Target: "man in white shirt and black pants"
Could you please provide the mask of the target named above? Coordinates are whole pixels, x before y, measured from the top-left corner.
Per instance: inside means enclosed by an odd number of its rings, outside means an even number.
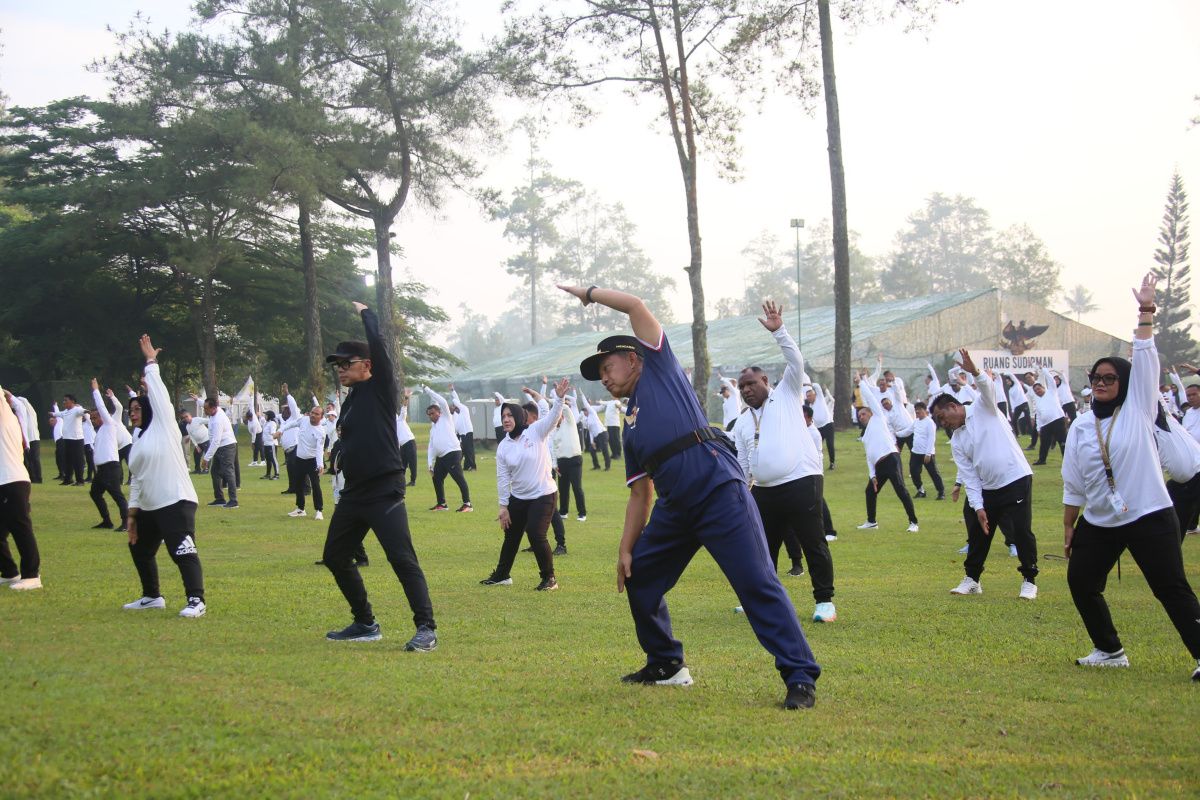
[[[53,416],[62,420],[62,436],[64,459],[64,477],[61,485],[70,485],[74,476],[73,486],[85,486],[84,477],[85,461],[83,419],[87,412],[83,407],[78,404],[74,395],[67,393],[64,397],[64,410],[54,410]]]
[[[808,564],[816,607],[813,618],[817,623],[835,621],[833,561],[826,540],[822,514],[823,480],[821,457],[808,432],[803,410],[802,387],[804,368],[802,354],[782,324],[781,308],[767,300],[763,306],[765,318],[759,320],[779,344],[787,364],[782,378],[773,390],[761,368],[749,367],[740,374],[738,388],[747,407],[737,420],[733,432],[739,461],[762,520],[770,554],[776,565],[780,546],[789,532],[794,532]]]
[[[22,422],[22,428],[25,439],[24,459],[26,468],[29,473],[31,483],[38,484],[43,482],[40,458],[40,432],[36,413],[26,398],[18,396],[12,408],[22,407],[25,412]]]
[[[456,432],[450,406],[446,399],[426,385],[424,389],[431,401],[426,411],[431,427],[427,456],[428,469],[432,474],[437,504],[429,510],[436,511],[448,511],[444,486],[445,477],[449,476],[457,485],[461,494],[462,503],[457,512],[473,512],[469,487],[463,474],[461,442]]]
[[[287,516],[296,517],[306,516],[304,485],[310,485],[312,489],[315,514],[314,519],[323,520],[323,499],[320,476],[324,473],[323,451],[326,435],[321,406],[314,406],[307,415],[296,417],[285,423],[285,428],[296,428],[298,432],[295,460],[295,465],[298,475],[296,483],[296,508]]]
[[[477,469],[474,446],[473,424],[470,418],[469,408],[461,402],[453,384],[449,384],[450,404],[455,432],[459,440],[462,454],[462,471],[473,471]]]
[[[201,467],[209,466],[215,500],[207,505],[229,508],[238,508],[237,479],[234,467],[236,456],[236,441],[229,418],[219,405],[216,397],[208,397],[203,404],[209,420],[209,444],[205,455],[201,462]],[[223,486],[229,490],[229,501],[224,500]]]
[[[917,490],[916,497],[923,498],[927,497],[922,484],[922,470],[927,471],[937,492],[936,500],[944,500],[944,484],[937,467],[935,454],[936,442],[936,425],[928,414],[926,402],[916,402],[914,408],[917,417],[913,429],[913,438],[910,450],[910,475]]]
[[[95,410],[91,412],[91,420],[95,433],[93,448],[94,453],[95,469],[90,491],[90,496],[101,516],[101,522],[92,528],[99,529],[110,529],[114,527],[104,497],[105,492],[111,497],[118,508],[120,524],[117,530],[125,531],[128,506],[122,490],[123,475],[117,445],[118,438],[116,429],[121,422],[112,416],[105,399],[101,395],[98,382],[94,377],[91,384]]]

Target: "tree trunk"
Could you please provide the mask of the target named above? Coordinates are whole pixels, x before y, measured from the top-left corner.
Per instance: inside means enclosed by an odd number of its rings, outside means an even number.
[[[537,344],[538,321],[537,306],[537,293],[539,276],[538,271],[536,233],[531,231],[530,240],[530,319],[531,323],[530,338],[531,347]]]
[[[398,329],[395,311],[395,294],[390,257],[390,227],[392,220],[383,209],[377,209],[372,216],[374,227],[377,256],[376,291],[376,306],[375,310],[380,322],[380,333],[394,364],[397,399],[400,403],[405,378],[401,352],[397,342]]]
[[[203,386],[208,397],[216,398],[220,395],[217,381],[216,358],[215,309],[212,296],[213,281],[210,275],[200,281],[200,294],[199,303],[193,307],[196,315],[198,340],[201,362],[201,374]]]
[[[326,376],[323,359],[321,330],[317,288],[317,277],[311,227],[309,201],[303,197],[298,203],[298,220],[305,294],[304,321],[309,384],[312,391],[322,399],[326,388]]]
[[[852,405],[851,362],[850,277],[848,234],[847,204],[834,64],[832,33],[829,0],[818,0],[824,90],[827,118],[827,133],[831,183],[834,262],[835,345],[834,350],[834,387],[836,428],[843,428],[849,425]]]
[[[708,385],[711,369],[707,345],[707,329],[704,291],[702,281],[702,257],[695,170],[685,171],[684,179],[687,202],[687,211],[690,252],[690,263],[686,270],[692,298],[692,311],[693,319],[691,328],[693,351],[693,388],[703,409],[707,410]]]

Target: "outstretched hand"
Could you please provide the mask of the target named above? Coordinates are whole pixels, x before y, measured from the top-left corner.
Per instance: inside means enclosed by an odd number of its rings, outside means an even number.
[[[781,304],[779,305],[770,300],[766,300],[762,306],[765,317],[757,319],[768,331],[773,333],[779,330],[783,325],[783,321],[781,313],[783,309]]]
[[[569,390],[570,384],[569,378],[564,377],[555,384],[554,390],[560,399],[564,398]]]
[[[962,369],[967,373],[974,375],[978,375],[979,371],[966,348],[961,348],[959,351],[961,358]]]
[[[1140,306],[1153,306],[1155,303],[1155,291],[1157,280],[1153,272],[1147,272],[1143,279],[1140,287],[1132,290],[1134,296]]]
[[[158,355],[162,349],[154,347],[148,334],[144,334],[139,338],[139,343],[142,353],[148,362],[156,360]]]
[[[99,385],[97,379],[93,377],[90,383],[91,388],[94,392],[99,390]]]
[[[360,313],[369,307],[364,304],[353,300],[352,304],[354,309],[356,313]]]
[[[585,306],[589,305],[589,301],[587,299],[587,287],[561,285],[556,283],[556,287],[570,294],[580,300],[581,303]]]

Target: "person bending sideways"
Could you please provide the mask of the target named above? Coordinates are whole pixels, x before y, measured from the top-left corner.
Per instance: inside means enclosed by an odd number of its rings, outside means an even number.
[[[308,414],[295,417],[284,424],[284,428],[297,427],[298,433],[295,462],[299,477],[296,487],[311,486],[315,514],[314,520],[323,520],[323,497],[321,485],[321,477],[324,473],[324,463],[323,456],[326,433],[323,423],[323,412],[320,406],[313,406]],[[302,488],[296,491],[296,508],[287,515],[294,518],[306,516],[305,493]]]
[[[131,477],[127,522],[129,549],[142,586],[142,597],[124,606],[126,610],[165,609],[165,601],[160,592],[156,556],[160,544],[165,544],[182,577],[188,604],[179,611],[183,618],[199,618],[207,613],[201,564],[197,550],[195,524],[197,498],[180,445],[178,428],[174,420],[174,406],[161,376],[157,358],[160,349],[154,348],[148,335],[143,335],[139,342],[145,360],[144,377],[145,394],[130,400],[130,421],[138,431],[129,458]]]
[[[434,486],[436,502],[431,511],[448,511],[444,485],[445,479],[448,475],[459,488],[462,503],[457,512],[473,512],[473,507],[470,498],[470,490],[463,473],[462,462],[462,444],[456,432],[450,406],[444,397],[425,385],[424,390],[430,399],[426,412],[431,424],[430,437],[427,452],[427,462]]]
[[[914,533],[919,531],[918,521],[912,501],[904,482],[900,459],[895,439],[886,421],[886,413],[875,388],[864,376],[857,384],[865,405],[859,411],[859,420],[863,430],[862,439],[868,467],[869,479],[865,489],[867,520],[857,528],[863,530],[879,528],[876,520],[877,500],[881,486],[890,481],[909,519],[908,532]]]
[[[1097,667],[1129,667],[1129,662],[1103,594],[1108,576],[1121,554],[1128,548],[1151,590],[1173,623],[1196,665],[1191,680],[1200,682],[1200,604],[1185,574],[1177,518],[1163,479],[1155,443],[1154,425],[1159,406],[1156,387],[1159,359],[1153,336],[1156,278],[1149,272],[1134,292],[1139,314],[1133,345],[1132,362],[1116,357],[1103,358],[1094,363],[1089,376],[1093,397],[1090,410],[1078,416],[1068,433],[1063,465],[1064,551],[1069,560],[1067,581],[1074,602],[1093,645],[1093,652],[1076,660],[1079,665]]]
[[[821,673],[807,642],[790,599],[772,565],[762,524],[730,443],[720,429],[711,427],[660,325],[641,299],[618,290],[559,286],[586,305],[595,302],[628,315],[634,335],[607,337],[579,367],[584,379],[601,381],[613,398],[628,398],[623,450],[630,493],[616,567],[618,592],[626,590],[639,642],[647,657],[647,665],[623,678],[628,684],[689,685],[692,681],[680,641],[673,636],[665,594],[675,584],[700,546],[708,550],[731,584],[760,643],[774,655],[777,668],[787,688],[785,709],[811,708],[815,702],[815,683]]]
[[[354,621],[342,630],[328,632],[327,638],[334,641],[376,641],[382,636],[355,560],[368,530],[373,530],[404,590],[417,630],[405,646],[406,651],[428,652],[437,647],[436,626],[426,580],[417,559],[408,526],[403,468],[396,432],[397,396],[393,365],[380,333],[377,317],[365,304],[353,303],[361,317],[368,342],[343,341],[326,360],[336,367],[340,385],[349,389],[341,408],[340,460],[336,467],[346,479],[329,525],[322,558],[350,606]]]

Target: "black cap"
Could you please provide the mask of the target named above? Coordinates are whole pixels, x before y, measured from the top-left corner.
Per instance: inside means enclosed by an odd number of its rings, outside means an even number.
[[[343,341],[339,342],[334,353],[326,357],[326,362],[330,364],[340,361],[355,359],[371,359],[369,346],[366,342],[358,341]]]
[[[600,381],[600,365],[606,356],[613,353],[632,352],[644,358],[644,350],[642,345],[634,336],[618,335],[605,338],[598,344],[596,353],[583,360],[580,365],[580,374],[589,381]]]

